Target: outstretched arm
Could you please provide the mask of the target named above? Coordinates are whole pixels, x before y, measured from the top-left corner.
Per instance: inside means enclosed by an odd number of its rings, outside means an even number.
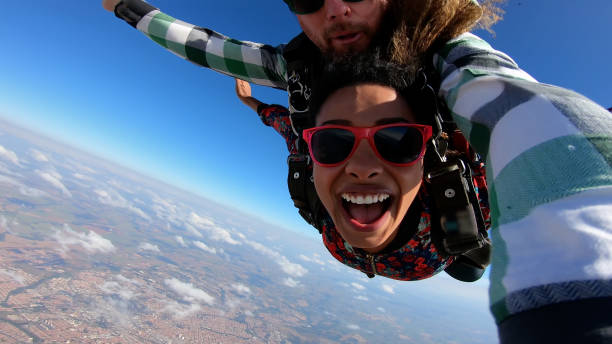
[[[175,54],[180,56],[191,62],[206,68],[260,85],[283,89],[287,88],[286,64],[282,54],[285,45],[274,47],[262,44],[232,39],[209,29],[196,26],[176,19],[163,13],[143,0],[102,0],[102,6],[107,10],[113,12],[119,17],[154,41]]]
[[[472,34],[464,34],[449,42],[435,57],[434,63],[441,77],[440,95],[445,99],[455,121],[473,146],[486,159],[490,201],[493,220],[492,239],[494,249],[490,277],[490,295],[491,309],[498,324],[501,343],[559,342],[564,341],[590,343],[611,333],[602,329],[612,327],[608,309],[612,303],[612,285],[610,263],[612,240],[612,117],[605,109],[575,92],[539,83],[519,68],[512,59]],[[544,323],[555,324],[550,326],[537,326]]]
[[[257,99],[251,96],[251,88],[249,83],[243,80],[239,79],[235,79],[235,88],[237,97],[246,105],[254,111],[257,112],[260,105],[264,104]]]

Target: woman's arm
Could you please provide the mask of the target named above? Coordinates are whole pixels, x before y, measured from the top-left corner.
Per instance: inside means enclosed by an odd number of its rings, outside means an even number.
[[[257,113],[260,106],[265,104],[255,98],[251,94],[251,88],[249,83],[243,80],[235,79],[235,88],[237,97],[241,100],[242,104],[243,103]]]

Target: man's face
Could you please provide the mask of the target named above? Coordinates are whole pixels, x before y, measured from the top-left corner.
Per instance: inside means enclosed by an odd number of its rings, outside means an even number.
[[[369,46],[378,30],[386,8],[388,0],[364,0],[357,2],[345,2],[341,0],[325,0],[323,5],[318,11],[309,14],[297,15],[299,23],[303,31],[316,46],[324,53],[340,56],[350,53],[362,52]]]
[[[338,166],[328,167],[314,164],[313,171],[314,182],[317,193],[343,239],[353,246],[373,253],[378,252],[388,245],[396,235],[402,221],[419,190],[423,174],[423,159],[418,160],[415,164],[408,166],[396,166],[379,159],[366,139],[360,141],[356,150],[350,158]],[[316,125],[334,124],[358,127],[367,127],[398,122],[403,123],[414,123],[415,117],[409,105],[391,88],[370,84],[360,84],[340,89],[330,95],[321,108],[316,119]],[[366,199],[371,196],[367,204],[360,204],[359,198]]]

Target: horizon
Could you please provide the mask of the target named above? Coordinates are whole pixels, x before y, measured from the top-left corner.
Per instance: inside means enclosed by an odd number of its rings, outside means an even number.
[[[168,52],[102,8],[100,1],[92,3],[71,0],[63,3],[7,4],[5,25],[20,29],[13,35],[10,30],[0,30],[0,36],[11,51],[0,58],[0,71],[5,81],[0,86],[0,114],[22,125],[182,188],[267,218],[273,223],[294,231],[312,233],[316,231],[303,221],[294,207],[287,190],[286,148],[282,139],[270,128],[263,126],[257,116],[236,98],[232,79],[189,63]],[[493,26],[495,36],[481,30],[475,31],[496,48],[512,57],[521,67],[541,82],[554,84],[576,90],[607,108],[612,105],[607,86],[612,70],[607,61],[612,51],[612,47],[600,43],[606,41],[607,13],[612,13],[612,2],[597,0],[577,5],[569,0],[528,2],[509,0],[503,7],[506,11],[504,20]],[[170,0],[150,1],[166,13],[185,21],[214,29],[233,38],[277,45],[286,42],[300,31],[297,21],[278,0],[263,0],[250,11],[244,11],[245,2],[209,3],[193,0],[176,3]],[[286,92],[253,85],[253,95],[267,103],[287,104]],[[263,24],[258,20],[269,16],[276,20]],[[584,66],[594,66],[591,73],[584,73]]]

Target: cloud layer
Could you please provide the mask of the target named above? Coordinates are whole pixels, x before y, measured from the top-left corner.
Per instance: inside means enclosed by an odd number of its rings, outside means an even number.
[[[80,246],[90,253],[109,253],[115,251],[115,247],[110,240],[106,239],[93,231],[89,231],[87,234],[73,231],[69,226],[65,224],[63,230],[57,230],[51,237],[58,242],[62,246],[62,251],[66,252],[70,250],[70,246]]]

